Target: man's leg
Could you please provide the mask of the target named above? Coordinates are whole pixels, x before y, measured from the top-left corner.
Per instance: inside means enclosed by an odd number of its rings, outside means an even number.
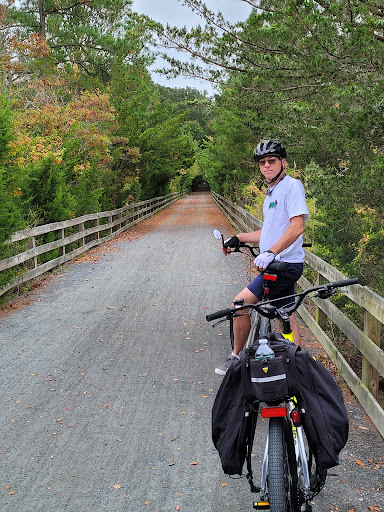
[[[247,340],[250,330],[250,317],[247,310],[243,310],[243,315],[234,318],[234,347],[233,354],[238,355],[243,348]],[[246,288],[236,296],[235,300],[240,299],[240,298],[244,300],[244,303],[256,303],[260,300],[247,288]]]
[[[290,317],[290,323],[293,334],[295,344],[299,346],[301,346],[301,338],[299,330],[297,323],[295,314],[292,314]]]
[[[242,315],[234,318],[234,349],[232,354],[219,366],[215,369],[215,373],[219,375],[224,375],[230,366],[233,359],[237,357],[240,352],[243,348],[247,340],[250,329],[250,318],[247,310],[244,310]],[[245,303],[254,303],[258,302],[257,297],[247,288],[246,288],[236,296],[234,300],[242,298]]]

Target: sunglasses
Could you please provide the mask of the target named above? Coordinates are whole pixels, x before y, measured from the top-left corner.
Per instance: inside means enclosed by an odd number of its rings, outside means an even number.
[[[273,165],[277,162],[278,158],[276,157],[270,157],[270,158],[259,160],[259,166],[261,167],[265,166],[268,161],[268,164],[272,166]]]

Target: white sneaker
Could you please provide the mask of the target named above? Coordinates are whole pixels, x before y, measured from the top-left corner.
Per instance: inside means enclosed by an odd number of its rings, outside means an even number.
[[[215,373],[222,376],[225,375],[231,365],[233,360],[235,359],[239,359],[237,357],[231,354],[220,366],[215,369]]]

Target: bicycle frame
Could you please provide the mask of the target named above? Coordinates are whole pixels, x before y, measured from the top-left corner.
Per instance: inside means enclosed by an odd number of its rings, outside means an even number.
[[[259,337],[272,332],[272,327],[270,319],[258,313],[256,318],[251,324],[251,329],[245,346],[248,348],[255,344]],[[276,281],[281,271],[272,271],[267,269],[263,274],[263,281],[264,293],[261,302],[268,301],[269,291],[269,281]],[[282,325],[282,334],[284,338],[294,343],[292,328],[291,328],[290,322],[288,314],[285,318],[280,318]]]

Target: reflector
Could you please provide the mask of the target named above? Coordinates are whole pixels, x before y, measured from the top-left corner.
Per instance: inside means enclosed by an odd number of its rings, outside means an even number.
[[[270,504],[267,502],[254,502],[253,506],[255,509],[262,510],[269,510],[270,508]]]
[[[295,427],[297,427],[301,426],[301,417],[299,412],[297,411],[299,410],[293,410],[290,415],[293,423]]]
[[[262,418],[281,417],[285,417],[287,414],[287,408],[285,407],[263,407],[265,408],[261,408],[261,414]]]

